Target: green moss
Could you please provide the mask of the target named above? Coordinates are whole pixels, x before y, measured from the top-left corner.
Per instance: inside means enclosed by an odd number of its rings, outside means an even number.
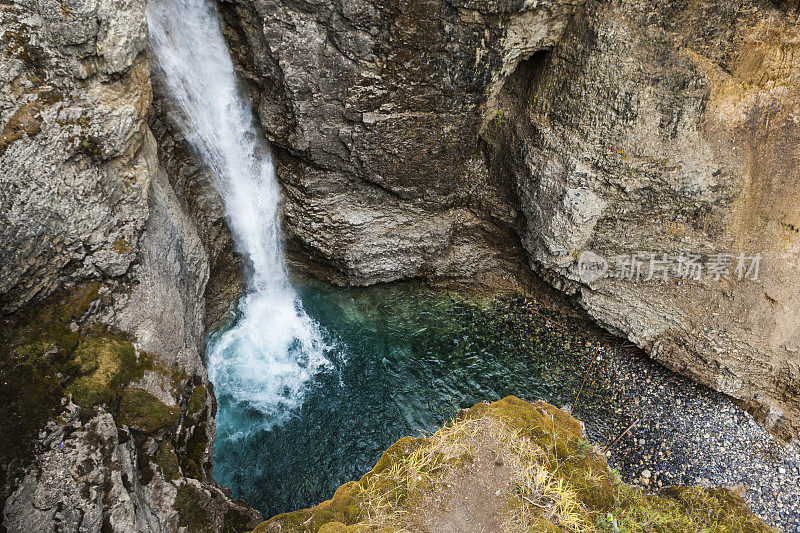
[[[197,463],[194,460],[183,457],[181,461],[181,469],[185,477],[195,479],[202,479],[202,475],[201,470]]]
[[[318,531],[327,524],[336,523],[353,525],[363,518],[364,514],[359,505],[361,489],[358,482],[350,482],[338,488],[332,499],[322,503],[313,508],[282,514],[275,517],[268,522],[263,523],[256,528],[255,532],[265,532],[270,531],[269,524],[280,524],[284,531]]]
[[[201,480],[205,478],[202,467],[209,440],[207,433],[208,428],[205,422],[201,422],[195,427],[193,432],[186,445],[186,453],[181,459],[181,467],[185,476]]]
[[[235,509],[231,509],[224,515],[222,533],[242,533],[250,531],[249,522],[250,524],[250,516],[242,512]]]
[[[178,407],[168,406],[147,391],[133,387],[128,387],[123,391],[118,412],[118,422],[147,433],[154,433],[160,429],[174,426],[178,422],[180,411]]]
[[[358,525],[352,525],[348,526],[340,522],[332,522],[322,526],[319,530],[319,533],[360,533],[368,530],[362,526]]]
[[[207,391],[204,385],[198,385],[192,392],[188,404],[187,416],[192,416],[200,411],[205,404],[207,397]]]
[[[79,375],[80,370],[73,353],[79,342],[80,335],[70,329],[70,324],[86,313],[92,301],[96,300],[99,284],[89,283],[57,294],[41,303],[0,319],[0,343],[4,347],[0,352],[0,420],[4,421],[0,426],[0,457],[3,463],[28,457],[32,449],[31,443],[48,420],[52,419],[60,408],[64,393],[63,384]],[[0,468],[0,472],[5,472],[5,468]]]
[[[767,532],[772,531],[750,512],[744,500],[730,490],[721,488],[699,488],[671,487],[661,491],[659,495],[661,500],[672,500],[677,506],[681,512],[690,517],[694,522],[711,531],[723,531],[733,533],[758,532]]]
[[[73,401],[90,411],[93,406],[104,404],[110,412],[116,410],[118,400],[122,415],[116,417],[146,432],[174,424],[178,416],[178,409],[168,407],[143,391],[128,388],[129,384],[141,378],[146,370],[155,369],[152,356],[137,352],[126,334],[101,325],[85,326],[80,330],[75,327],[98,297],[99,283],[87,283],[67,291],[61,292],[40,303],[0,319],[0,342],[5,347],[0,353],[0,435],[0,483],[12,460],[24,465],[33,450],[32,444],[47,421],[53,419],[62,407],[62,399],[71,392]]]
[[[174,506],[178,513],[178,525],[182,527],[186,527],[188,533],[202,532],[208,530],[208,514],[202,502],[202,495],[198,489],[188,483],[184,483],[178,489]]]
[[[177,455],[175,453],[171,440],[165,439],[160,445],[156,454],[155,459],[156,464],[160,467],[164,478],[168,481],[172,481],[180,477],[180,469]]]
[[[562,533],[562,530],[558,528],[555,524],[542,518],[534,518],[530,524],[529,531],[539,533]]]
[[[105,336],[93,337],[82,339],[75,351],[75,359],[79,366],[81,376],[68,385],[67,389],[73,396],[75,403],[87,407],[112,402],[119,398],[125,385],[142,377],[145,370],[151,366],[151,361],[143,354],[138,356],[132,344],[124,335],[106,334]]]
[[[191,459],[195,461],[198,465],[202,463],[208,445],[207,426],[204,421],[196,426],[194,431],[187,445],[187,456]]]
[[[38,433],[45,423],[55,415],[61,403],[62,392],[58,376],[58,367],[45,360],[39,364],[15,361],[13,356],[9,357],[4,355],[0,364],[0,420],[4,420],[0,427],[0,457],[8,461],[17,458],[27,457],[33,448],[32,444],[35,440]],[[5,468],[0,468],[0,475],[5,474]]]

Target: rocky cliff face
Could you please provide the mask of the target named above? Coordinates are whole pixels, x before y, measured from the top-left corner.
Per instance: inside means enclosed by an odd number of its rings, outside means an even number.
[[[521,230],[514,188],[505,180],[494,180],[481,151],[479,134],[494,113],[493,103],[507,76],[522,57],[556,44],[575,8],[554,2],[537,3],[537,7],[523,10],[511,2],[322,2],[310,5],[276,1],[248,1],[221,4],[232,49],[253,89],[255,107],[274,146],[278,169],[286,191],[286,228],[291,247],[326,276],[346,283],[365,284],[417,277],[499,287],[518,286],[524,269],[524,253],[515,228]]]
[[[340,282],[362,284],[412,277],[499,287],[522,287],[529,268],[574,297],[602,325],[629,338],[664,364],[739,399],[780,437],[796,437],[800,423],[797,300],[800,239],[794,190],[799,183],[798,12],[795,4],[754,0],[668,4],[639,0],[567,2],[470,2],[435,0],[403,3],[381,1],[299,3],[279,0],[222,1],[230,45],[252,90],[263,126],[273,142],[286,195],[286,228],[294,254],[310,268]],[[619,260],[634,254],[639,276],[610,275],[592,280],[580,276],[579,259],[584,251]],[[700,280],[679,279],[681,264],[696,254],[703,270]],[[738,272],[740,256],[762,256],[757,281],[739,280],[753,264],[750,258]],[[651,257],[670,263],[669,281],[663,281],[663,269],[650,272]],[[713,262],[728,266],[719,280]]]
[[[202,360],[209,255],[216,257],[217,241],[226,240],[192,219],[179,178],[166,174],[177,156],[158,145],[147,121],[153,114],[144,1],[57,2],[24,0],[0,3],[2,22],[0,65],[0,219],[0,391],[1,401],[0,459],[3,531],[171,531],[200,522],[215,530],[253,526],[259,515],[214,484],[210,477],[215,405]],[[194,187],[212,197],[192,212],[194,216],[214,220],[214,199],[206,182]]]
[[[797,204],[791,192],[800,182],[796,163],[800,154],[800,106],[797,27],[799,12],[768,3],[748,2],[681,6],[620,2],[595,6],[576,18],[560,44],[545,54],[520,65],[500,97],[507,115],[503,123],[484,132],[493,166],[515,182],[527,222],[522,238],[533,267],[560,281],[601,324],[628,337],[668,366],[743,401],[776,433],[786,438],[797,436],[800,374],[798,308],[800,237],[796,230]],[[621,256],[628,261],[625,276],[615,264],[611,276],[587,283],[577,270],[576,258],[587,248],[607,258]],[[676,275],[681,255],[703,254],[701,280],[692,274]],[[631,276],[631,254],[639,254],[642,277]],[[757,281],[747,272],[756,254],[762,255]],[[665,258],[672,269],[667,282],[659,269]]]

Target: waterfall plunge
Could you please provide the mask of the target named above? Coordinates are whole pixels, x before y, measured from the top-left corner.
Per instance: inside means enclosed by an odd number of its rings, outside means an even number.
[[[246,294],[239,303],[239,318],[234,327],[212,337],[208,344],[208,373],[219,397],[256,410],[269,425],[301,402],[304,384],[320,368],[329,364],[325,356],[326,347],[317,326],[306,314],[289,280],[284,261],[278,208],[279,192],[268,147],[254,126],[254,118],[248,102],[240,95],[232,62],[222,34],[216,7],[211,0],[150,0],[147,10],[150,45],[171,95],[182,113],[180,124],[184,134],[212,171],[239,253],[252,265]],[[230,437],[235,437],[236,428],[221,428]]]

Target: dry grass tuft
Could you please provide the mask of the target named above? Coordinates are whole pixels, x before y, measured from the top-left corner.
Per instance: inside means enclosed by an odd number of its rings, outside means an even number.
[[[455,467],[470,461],[474,455],[473,445],[482,429],[485,419],[449,423],[427,439],[421,439],[424,443],[394,463],[386,470],[361,481],[362,499],[361,504],[368,516],[367,522],[370,526],[382,529],[393,523],[400,521],[410,512],[423,495],[438,487],[440,479]]]
[[[545,520],[567,531],[581,532],[594,530],[577,495],[556,472],[551,471],[548,451],[516,430],[497,418],[482,418],[453,421],[427,439],[425,443],[391,465],[388,469],[361,482],[362,508],[366,510],[368,519],[364,524],[380,530],[404,531],[402,525],[410,515],[419,511],[415,508],[424,495],[442,488],[442,478],[454,469],[472,461],[477,447],[488,441],[496,447],[498,455],[508,462],[513,472],[512,492],[497,496],[507,500],[509,509],[504,526],[505,531],[524,531],[536,520]]]

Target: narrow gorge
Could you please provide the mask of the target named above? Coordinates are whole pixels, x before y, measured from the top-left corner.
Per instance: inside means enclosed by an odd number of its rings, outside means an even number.
[[[657,3],[649,0],[302,0],[0,0],[0,340],[0,483],[3,532],[54,531],[314,531],[800,531],[800,274],[800,209],[800,6],[791,0],[748,0]]]

